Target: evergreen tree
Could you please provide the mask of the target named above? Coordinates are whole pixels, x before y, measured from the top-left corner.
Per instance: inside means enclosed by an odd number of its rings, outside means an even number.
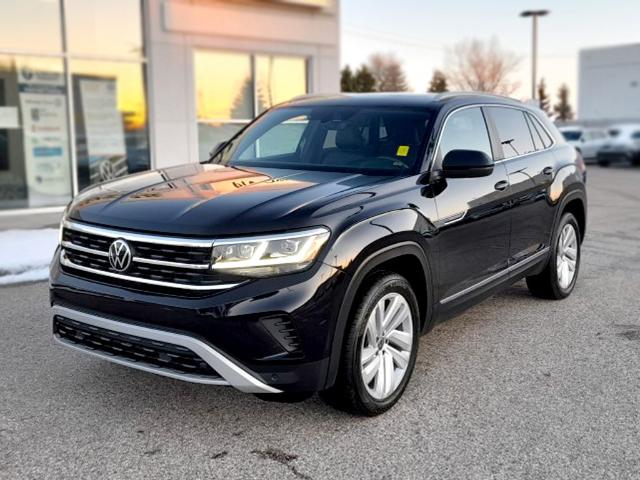
[[[558,92],[558,102],[554,105],[553,109],[556,116],[556,120],[565,121],[573,119],[573,112],[569,103],[568,96],[569,98],[569,90],[567,85],[563,84],[560,88]]]
[[[543,77],[538,86],[537,90],[538,104],[541,110],[542,109],[549,117],[551,114],[550,99],[546,91],[546,84]]]
[[[362,65],[356,72],[353,78],[353,91],[358,92],[375,92],[375,80],[373,76],[369,70],[366,65]]]
[[[341,92],[353,92],[354,83],[354,79],[353,74],[350,67],[347,64],[341,71]]]
[[[446,77],[442,71],[436,69],[433,73],[428,90],[428,92],[440,93],[441,92],[447,92],[448,90],[447,80]]]

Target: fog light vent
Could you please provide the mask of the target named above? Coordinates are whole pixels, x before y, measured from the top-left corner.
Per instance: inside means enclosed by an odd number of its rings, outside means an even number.
[[[281,317],[273,317],[269,318],[264,318],[260,320],[264,326],[271,335],[289,354],[299,352],[300,350],[300,342],[293,323],[290,319]]]

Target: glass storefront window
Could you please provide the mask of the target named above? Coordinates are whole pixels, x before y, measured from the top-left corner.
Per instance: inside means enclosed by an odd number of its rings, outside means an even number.
[[[80,189],[90,185],[150,168],[146,99],[142,66],[138,63],[71,60],[70,65],[73,91],[78,184]]]
[[[195,51],[194,56],[194,65],[198,127],[199,158],[204,161],[213,147],[231,137],[258,114],[276,104],[307,92],[307,60],[301,57],[272,56],[210,51]]]
[[[84,54],[93,56],[128,57],[143,57],[142,25],[140,0],[66,0],[65,7],[65,14],[67,27],[68,49],[71,54]]]
[[[21,0],[17,1],[3,0],[0,3],[0,47],[5,51],[11,50],[35,52],[60,52],[62,48],[60,13],[60,6],[58,1],[44,0]]]
[[[61,59],[24,56],[11,56],[1,55],[0,60],[0,208],[18,208],[63,205],[69,201],[72,195],[71,164],[68,140],[68,120],[65,76]]]
[[[197,107],[198,118],[213,120],[247,120],[253,118],[253,93],[251,55],[217,52],[208,52],[196,51],[194,60],[195,68]]]
[[[194,66],[197,106],[199,149],[199,159],[206,159],[211,149],[221,142],[229,138],[253,118],[254,114],[254,94],[251,56],[247,54],[205,51],[196,51],[194,55]]]
[[[307,76],[306,59],[297,57],[256,56],[256,73],[258,104],[258,113],[261,113],[272,106],[290,99],[297,96],[307,93]]]

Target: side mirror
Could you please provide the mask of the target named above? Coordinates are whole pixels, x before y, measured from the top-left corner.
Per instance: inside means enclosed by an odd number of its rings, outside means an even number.
[[[487,156],[484,152],[472,150],[451,150],[445,157],[442,164],[442,175],[446,178],[470,178],[488,176],[492,174],[494,166],[493,160]]]
[[[228,141],[222,141],[224,142],[219,142],[215,147],[210,150],[208,158],[205,159],[200,161],[201,165],[207,163],[221,151],[228,143]]]

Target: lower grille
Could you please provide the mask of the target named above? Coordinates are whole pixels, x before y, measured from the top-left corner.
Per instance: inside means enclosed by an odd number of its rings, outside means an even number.
[[[181,374],[185,374],[214,379],[223,379],[220,375],[196,354],[187,348],[178,345],[146,339],[82,323],[56,314],[53,322],[54,334],[63,340],[81,348],[95,351],[131,362],[139,363],[148,366]]]

